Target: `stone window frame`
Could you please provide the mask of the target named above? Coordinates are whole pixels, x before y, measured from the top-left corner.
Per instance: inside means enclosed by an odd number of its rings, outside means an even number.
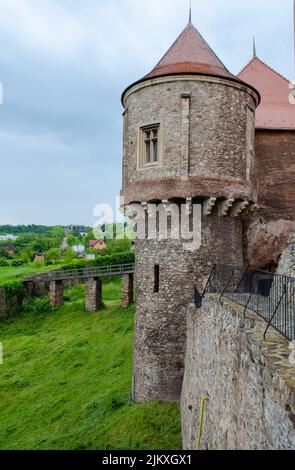
[[[137,170],[144,170],[150,168],[162,166],[162,123],[158,121],[156,122],[151,122],[147,124],[143,124],[139,126],[138,135],[138,149],[137,166]],[[158,161],[146,162],[145,134],[146,131],[150,129],[152,130],[157,128],[158,132],[158,137],[157,141]]]

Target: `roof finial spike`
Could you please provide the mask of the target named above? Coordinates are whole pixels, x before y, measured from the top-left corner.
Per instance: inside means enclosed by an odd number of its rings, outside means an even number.
[[[192,0],[190,0],[189,15],[189,23],[191,23],[192,19]]]
[[[255,37],[253,37],[253,58],[257,58],[256,46]]]

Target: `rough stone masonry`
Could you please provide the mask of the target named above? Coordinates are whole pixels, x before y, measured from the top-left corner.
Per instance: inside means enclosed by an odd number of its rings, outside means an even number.
[[[262,337],[267,324],[255,314],[248,311],[245,321],[243,314],[243,308],[228,300],[220,302],[219,296],[211,294],[204,300],[202,308],[197,310],[193,304],[188,307],[186,356],[185,363],[185,371],[181,402],[183,441],[184,449],[197,449],[201,399],[206,396],[210,398],[205,408],[201,448],[213,450],[240,449],[248,450],[295,449],[295,367],[290,364],[288,359],[290,352],[287,341],[272,328],[269,331],[265,342]]]

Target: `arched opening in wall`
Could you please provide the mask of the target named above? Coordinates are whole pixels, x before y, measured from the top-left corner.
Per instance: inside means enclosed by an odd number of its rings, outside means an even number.
[[[278,262],[273,262],[271,263],[266,265],[261,268],[259,268],[263,271],[272,272],[270,273],[275,273],[277,269],[278,266]]]
[[[160,285],[160,267],[159,265],[155,265],[154,268],[154,293],[159,293]]]

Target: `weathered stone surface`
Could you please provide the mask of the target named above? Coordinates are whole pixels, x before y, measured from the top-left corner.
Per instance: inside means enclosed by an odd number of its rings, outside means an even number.
[[[256,201],[256,186],[251,183],[255,171],[254,158],[254,113],[257,95],[244,85],[215,77],[196,76],[158,78],[125,94],[123,180],[123,192],[126,205],[133,202],[163,201],[185,199],[197,197],[199,201],[211,198],[238,200]],[[229,209],[223,217],[218,217],[218,203],[208,215],[202,219],[202,248],[193,252],[185,250],[182,240],[145,240],[136,242],[136,293],[137,305],[134,362],[134,399],[140,402],[154,399],[179,400],[183,375],[187,304],[191,301],[195,288],[201,292],[213,263],[243,265],[242,228],[241,217],[231,218]],[[160,123],[159,163],[141,168],[138,156],[140,127]],[[154,274],[156,264],[160,269],[159,292],[154,291]]]
[[[295,231],[291,236],[289,240],[289,243],[287,247],[284,251],[280,259],[279,265],[277,270],[277,274],[293,277],[295,278]]]
[[[133,303],[134,299],[134,283],[133,274],[122,275],[122,299],[121,304],[123,308],[126,308]]]
[[[87,312],[94,312],[96,311],[103,306],[102,299],[102,283],[100,279],[96,278],[92,279],[88,279],[86,282],[86,298],[85,307]]]
[[[282,219],[269,221],[261,216],[255,215],[250,223],[245,237],[246,247],[246,262],[253,268],[264,268],[270,265],[275,265],[278,261],[282,253],[287,245],[290,234],[294,227],[294,221]]]
[[[8,304],[6,290],[4,287],[0,287],[0,317],[7,317],[8,315],[8,308],[9,310]]]
[[[209,396],[209,402],[205,409],[201,447],[211,449],[295,449],[295,369],[288,361],[289,353],[288,342],[272,329],[268,332],[267,341],[263,341],[263,333],[267,324],[253,313],[247,313],[247,320],[243,319],[243,309],[230,301],[219,302],[218,296],[211,295],[206,297],[200,310],[191,305],[188,309],[185,371],[181,403],[182,415],[183,444],[185,449],[196,449],[198,432],[201,399],[205,396]]]
[[[137,302],[135,334],[134,369],[134,399],[138,402],[156,399],[165,400],[179,400],[182,386],[186,329],[186,311],[188,303],[192,300],[195,288],[202,293],[209,273],[214,263],[242,265],[243,261],[242,248],[242,223],[240,218],[218,217],[218,207],[215,207],[211,216],[203,216],[202,231],[202,247],[194,252],[186,251],[182,240],[174,240],[156,241],[150,240],[136,241],[136,304]],[[159,284],[159,292],[154,292],[154,265],[159,265],[160,269]]]
[[[53,281],[51,282],[50,283],[50,303],[52,307],[56,307],[61,306],[64,304],[64,286],[63,281]]]
[[[155,80],[152,84],[135,92],[126,98],[124,134],[123,188],[126,204],[137,201],[153,199],[167,199],[171,197],[210,196],[240,197],[255,201],[256,193],[249,177],[255,170],[252,164],[254,144],[254,118],[249,120],[249,111],[255,109],[255,99],[249,89],[232,82],[217,78],[191,76],[193,77]],[[159,146],[162,157],[160,165],[138,169],[139,128],[151,123],[160,123],[161,141]],[[182,96],[191,96],[183,99]]]

